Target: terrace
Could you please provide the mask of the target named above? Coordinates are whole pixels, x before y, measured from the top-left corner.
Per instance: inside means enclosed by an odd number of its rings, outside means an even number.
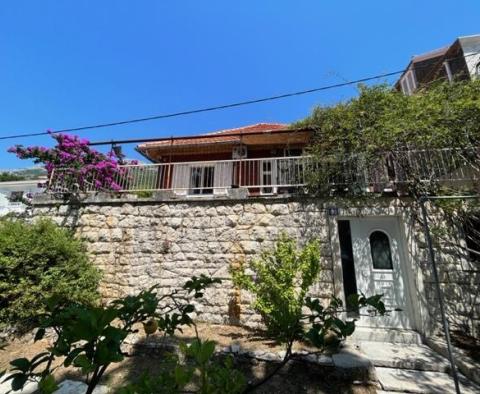
[[[411,150],[392,152],[369,157],[363,155],[333,156],[317,159],[309,155],[284,157],[249,158],[228,160],[211,160],[129,165],[121,165],[113,178],[121,193],[152,192],[168,192],[179,198],[237,195],[251,197],[308,193],[310,184],[327,184],[332,191],[395,192],[403,195],[406,185],[414,181],[428,184],[435,183],[446,187],[477,188],[480,177],[478,158],[480,153],[478,149],[446,149]],[[57,169],[52,173],[47,186],[47,193],[66,193],[78,191],[89,193],[108,191],[97,186],[95,173],[88,174],[81,185],[71,173]]]

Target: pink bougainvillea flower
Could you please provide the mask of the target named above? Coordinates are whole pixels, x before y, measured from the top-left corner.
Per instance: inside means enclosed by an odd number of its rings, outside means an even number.
[[[121,189],[114,179],[119,179],[119,176],[125,173],[124,169],[119,166],[118,158],[114,155],[101,153],[91,148],[88,140],[79,138],[78,136],[65,134],[53,134],[53,131],[49,130],[50,135],[57,143],[55,147],[51,148],[35,146],[25,147],[21,145],[17,145],[8,149],[8,152],[16,154],[20,159],[33,159],[34,163],[42,163],[47,171],[48,176],[63,182],[68,180],[68,184],[77,184],[82,188],[93,182],[97,189],[117,191]]]

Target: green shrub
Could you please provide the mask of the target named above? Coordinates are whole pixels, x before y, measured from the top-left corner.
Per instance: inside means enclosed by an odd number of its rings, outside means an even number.
[[[107,306],[97,306],[68,303],[54,296],[44,301],[45,312],[39,316],[35,341],[42,339],[48,329],[57,332],[57,337],[48,349],[28,359],[23,357],[11,361],[9,375],[3,379],[7,371],[0,371],[0,383],[9,381],[13,391],[21,390],[28,381],[38,382],[40,394],[50,394],[59,389],[53,372],[61,367],[70,368],[75,367],[85,376],[88,387],[85,394],[92,394],[109,366],[124,360],[125,354],[122,346],[128,335],[140,331],[134,326],[142,323],[147,336],[157,331],[165,336],[172,335],[183,326],[195,325],[190,315],[196,308],[189,300],[202,298],[207,287],[221,281],[201,275],[190,279],[180,288],[158,295],[158,284],[139,293],[114,300]],[[184,393],[183,387],[196,377],[196,371],[200,376],[200,393],[240,393],[244,383],[243,376],[233,368],[233,364],[227,360],[223,365],[215,363],[213,359],[215,344],[210,341],[201,342],[196,329],[197,337],[190,346],[183,346],[182,350],[187,358],[195,360],[194,368],[180,363],[176,355],[167,355],[160,361],[162,368],[159,376],[144,375],[140,381],[124,389],[121,393],[149,394],[160,393]],[[158,307],[161,301],[168,303],[165,307]],[[63,358],[61,365],[54,361]]]
[[[259,258],[250,262],[248,267],[240,267],[232,272],[233,280],[236,285],[255,294],[255,300],[253,304],[254,309],[260,313],[270,334],[282,341],[288,338],[296,337],[301,331],[301,324],[302,310],[307,292],[317,278],[320,271],[320,247],[318,241],[310,241],[301,249],[297,248],[296,242],[283,234],[277,242],[273,250],[267,251]],[[244,268],[248,268],[254,272],[254,277],[247,274]]]
[[[43,301],[54,295],[66,301],[88,304],[95,303],[99,297],[97,290],[100,274],[98,270],[92,266],[87,257],[85,246],[80,240],[75,239],[69,231],[59,227],[49,220],[42,219],[33,224],[18,220],[0,220],[0,326],[12,325],[20,329],[28,329],[42,310]]]
[[[363,294],[353,294],[348,297],[346,304],[332,293],[328,302],[307,296],[308,290],[317,279],[320,271],[320,244],[314,240],[308,241],[303,248],[298,248],[294,240],[283,234],[276,243],[274,248],[263,253],[260,258],[249,262],[247,266],[235,265],[231,270],[233,282],[237,286],[252,293],[255,297],[251,305],[262,317],[269,334],[285,347],[284,359],[270,372],[260,380],[249,383],[245,392],[253,392],[280,371],[294,355],[293,346],[295,341],[304,341],[316,347],[319,352],[336,347],[355,332],[355,319],[345,319],[345,312],[359,313],[361,309],[369,308],[369,312],[374,312],[380,316],[391,313],[385,309],[381,294],[368,297]]]

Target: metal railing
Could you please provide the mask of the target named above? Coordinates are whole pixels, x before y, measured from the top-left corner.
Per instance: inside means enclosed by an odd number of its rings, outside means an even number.
[[[309,156],[258,158],[170,163],[127,165],[120,166],[111,177],[118,192],[163,191],[172,191],[180,195],[194,195],[227,194],[229,189],[246,188],[250,194],[271,194],[288,192],[305,187],[310,184],[322,183],[335,188],[346,188],[359,187],[367,191],[382,191],[394,188],[411,181],[456,183],[467,182],[480,179],[478,164],[479,150],[439,149],[435,150],[412,150],[392,152],[375,156],[355,155],[344,156],[326,155],[320,159]],[[68,171],[57,169],[51,175],[48,187],[49,192],[71,192],[77,190],[88,192],[103,191],[107,189],[98,181],[99,175],[93,172],[83,176],[81,186],[75,175]]]

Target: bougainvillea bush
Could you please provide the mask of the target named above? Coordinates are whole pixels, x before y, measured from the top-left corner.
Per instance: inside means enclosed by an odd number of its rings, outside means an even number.
[[[60,186],[71,191],[101,190],[118,191],[121,187],[118,182],[123,170],[119,165],[119,159],[114,152],[104,154],[93,149],[89,146],[89,141],[74,135],[50,133],[51,137],[56,141],[56,145],[51,148],[36,146],[25,147],[21,145],[12,146],[8,151],[15,154],[21,159],[33,159],[34,163],[44,165],[47,171],[49,179],[52,179],[54,185]],[[134,161],[129,164],[136,164]]]

